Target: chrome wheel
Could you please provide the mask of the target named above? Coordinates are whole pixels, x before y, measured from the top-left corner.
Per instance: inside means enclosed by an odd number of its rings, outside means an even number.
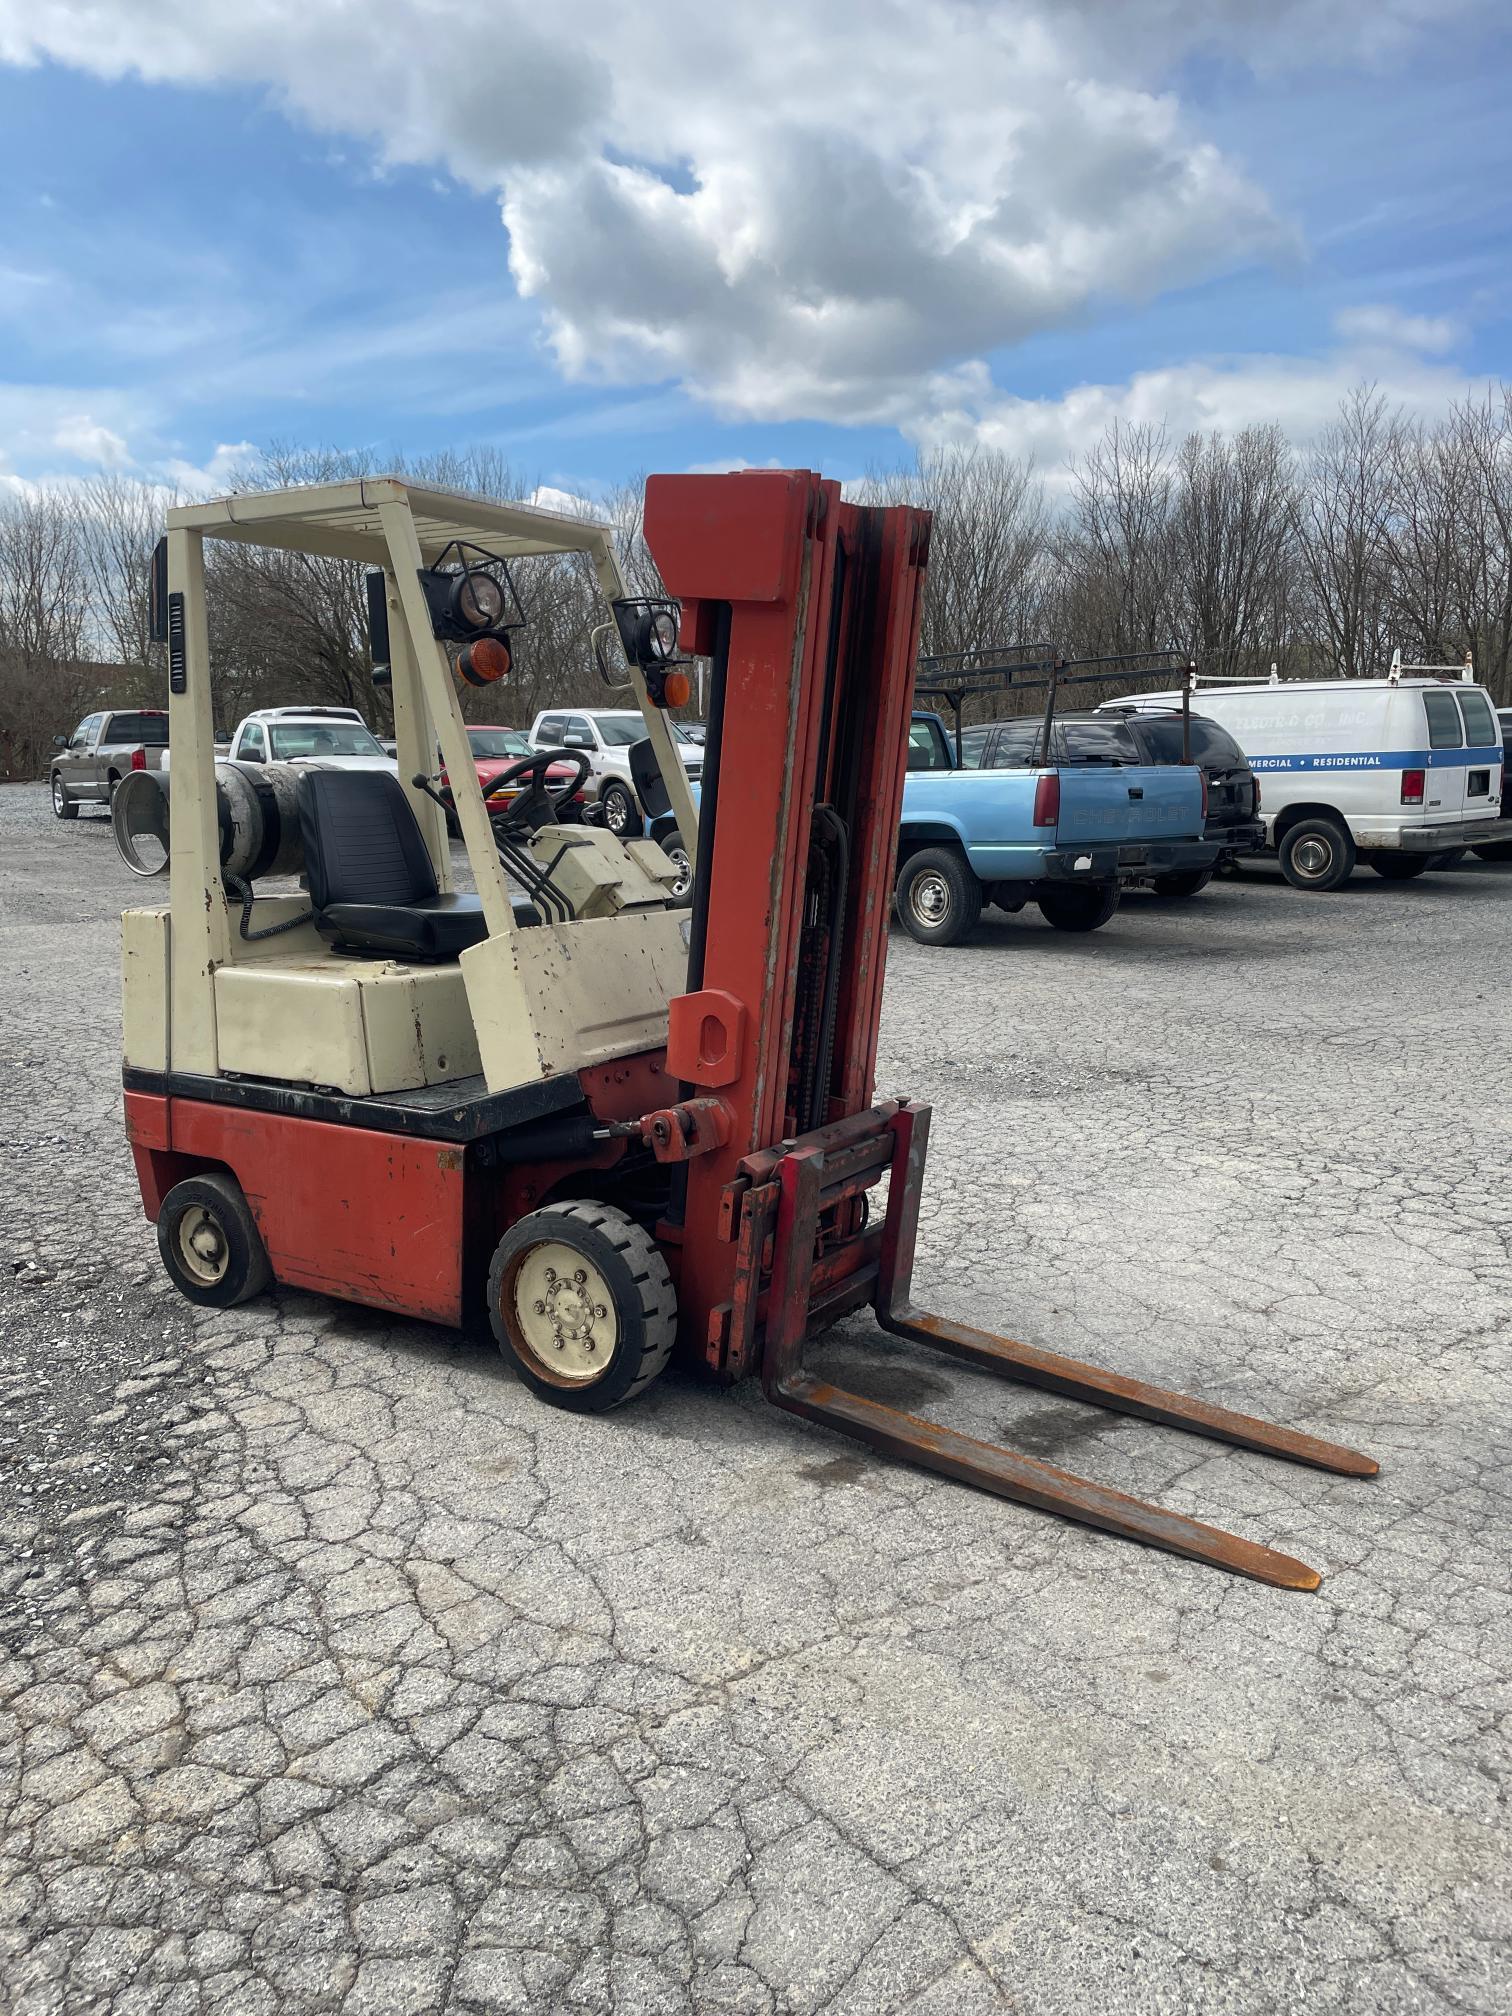
[[[620,787],[612,787],[603,794],[604,815],[606,827],[618,837],[623,837],[634,823],[633,808],[626,793]]]
[[[915,919],[926,928],[937,928],[949,914],[952,893],[943,876],[934,871],[926,871],[915,878],[909,887],[908,904]]]
[[[1292,859],[1299,875],[1308,880],[1321,880],[1330,873],[1334,865],[1334,850],[1324,835],[1310,833],[1303,838],[1293,850]]]
[[[214,1288],[224,1279],[229,1264],[230,1250],[224,1229],[212,1212],[202,1205],[194,1205],[184,1211],[177,1224],[175,1238],[179,1259],[186,1273],[203,1287]]]
[[[691,889],[693,878],[693,868],[685,847],[680,844],[674,844],[663,849],[678,872],[676,881],[671,885],[670,894],[676,900],[683,900]]]
[[[540,1375],[557,1384],[580,1385],[601,1378],[613,1360],[619,1329],[611,1288],[597,1265],[562,1242],[549,1241],[531,1248],[521,1257],[509,1287],[517,1333],[535,1359]]]
[[[66,804],[66,799],[61,778],[55,774],[52,780],[52,804],[55,815],[61,817]]]

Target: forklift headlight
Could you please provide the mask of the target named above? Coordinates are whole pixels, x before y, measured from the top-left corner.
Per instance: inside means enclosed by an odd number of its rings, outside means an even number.
[[[676,613],[665,607],[651,612],[646,620],[645,650],[648,657],[657,662],[667,662],[675,656],[678,642],[678,623]]]
[[[453,592],[454,608],[458,621],[470,631],[480,633],[491,631],[500,623],[505,614],[506,600],[502,585],[490,574],[480,570],[470,570],[458,577]]]
[[[623,650],[627,659],[645,672],[663,669],[675,661],[678,649],[680,608],[676,602],[660,598],[621,598],[612,604]]]

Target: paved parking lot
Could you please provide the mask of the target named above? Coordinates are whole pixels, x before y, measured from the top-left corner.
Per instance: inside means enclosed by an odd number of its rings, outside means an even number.
[[[913,1358],[855,1322],[826,1351],[860,1389],[1281,1546],[1325,1571],[1320,1596],[1285,1595],[1072,1527],[883,1462],[763,1407],[674,1375],[621,1416],[586,1422],[534,1405],[486,1346],[296,1293],[210,1317],[167,1292],[119,1129],[117,911],[138,894],[99,819],[55,825],[40,787],[0,790],[0,1601],[0,2002],[24,2016],[53,2012],[773,2012],[1488,2012],[1512,2006],[1512,1862],[1507,1843],[1509,1307],[1512,871],[1483,869],[1307,899],[1262,876],[1177,908],[1134,900],[1095,938],[1059,937],[1026,912],[952,953],[893,939],[880,1088],[935,1102],[919,1279],[942,1310],[1370,1449],[1383,1463],[1373,1484],[1330,1479]]]

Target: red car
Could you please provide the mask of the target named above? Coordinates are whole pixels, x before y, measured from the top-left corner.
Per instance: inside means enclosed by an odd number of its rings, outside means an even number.
[[[493,780],[518,759],[535,753],[526,733],[516,728],[468,724],[467,731],[480,788],[486,792]],[[585,801],[581,786],[565,804],[558,807],[558,818],[569,822],[580,818]],[[575,764],[564,762],[549,766],[546,781],[552,788],[568,781],[575,773]],[[488,802],[490,811],[497,812],[506,808],[519,793],[516,789],[499,794]],[[449,806],[452,802],[445,766],[440,771],[441,791]],[[449,824],[455,829],[454,818],[449,814]]]

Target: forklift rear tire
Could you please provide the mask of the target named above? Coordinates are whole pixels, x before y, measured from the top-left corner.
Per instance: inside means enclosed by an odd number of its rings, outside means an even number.
[[[1116,883],[1049,888],[1036,899],[1045,921],[1057,930],[1074,933],[1087,933],[1101,928],[1119,908],[1120,890]]]
[[[272,1284],[272,1270],[257,1226],[239,1184],[229,1175],[209,1173],[179,1182],[164,1198],[157,1221],[158,1242],[165,1269],[181,1293],[189,1300],[207,1307],[227,1308],[251,1299]]]
[[[984,896],[983,886],[963,856],[948,846],[922,849],[905,860],[896,880],[895,903],[897,913],[906,930],[919,943],[953,945],[961,941],[979,922]]]
[[[489,1317],[501,1354],[536,1396],[566,1410],[585,1413],[603,1413],[635,1397],[666,1368],[676,1336],[676,1297],[663,1256],[649,1234],[620,1208],[591,1200],[573,1200],[534,1211],[516,1222],[497,1244],[488,1276]]]
[[[61,776],[54,772],[51,782],[51,792],[52,806],[55,817],[64,820],[76,820],[79,815],[79,806],[69,798]]]

